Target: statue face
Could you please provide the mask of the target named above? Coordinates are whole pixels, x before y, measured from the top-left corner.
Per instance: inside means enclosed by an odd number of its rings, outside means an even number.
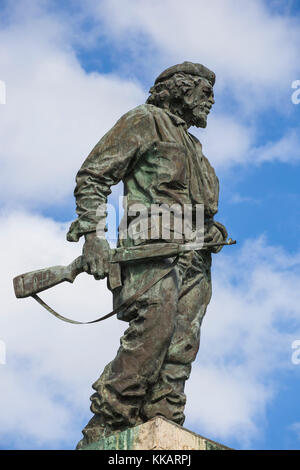
[[[207,116],[212,106],[215,102],[214,99],[213,88],[209,82],[205,79],[201,79],[199,83],[184,96],[184,106],[186,113],[186,120],[189,126],[193,126],[205,128],[207,124]]]

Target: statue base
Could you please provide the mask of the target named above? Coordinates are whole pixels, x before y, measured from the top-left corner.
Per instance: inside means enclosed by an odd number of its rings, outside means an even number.
[[[211,440],[190,431],[168,420],[161,416],[157,416],[147,422],[132,428],[129,428],[122,432],[117,432],[109,436],[82,448],[81,450],[229,450],[229,448]]]

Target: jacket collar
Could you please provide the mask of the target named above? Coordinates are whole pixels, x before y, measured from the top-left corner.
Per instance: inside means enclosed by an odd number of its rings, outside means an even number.
[[[178,116],[170,112],[171,111],[164,110],[168,115],[171,119],[174,124],[178,126],[181,125],[185,126],[186,130],[187,129],[187,125],[185,121],[181,118]]]

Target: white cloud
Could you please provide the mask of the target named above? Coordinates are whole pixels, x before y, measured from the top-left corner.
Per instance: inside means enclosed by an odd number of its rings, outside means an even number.
[[[280,139],[276,142],[270,142],[261,147],[253,149],[250,153],[250,157],[257,163],[276,161],[287,163],[295,163],[299,162],[300,158],[300,146],[299,129],[291,129]]]
[[[133,82],[122,80],[116,76],[85,72],[75,56],[70,33],[70,24],[64,24],[59,18],[43,13],[39,10],[30,17],[28,11],[18,10],[11,24],[0,31],[1,78],[6,84],[6,105],[1,107],[0,122],[0,136],[1,144],[0,157],[2,166],[1,177],[2,193],[11,204],[21,204],[39,205],[43,203],[53,204],[73,193],[75,175],[85,158],[96,143],[121,115],[145,100],[145,96],[141,88]]]
[[[251,442],[253,438],[259,439],[263,438],[264,432],[260,425],[265,423],[266,404],[270,402],[273,396],[272,387],[265,386],[254,376],[249,374],[247,368],[230,366],[226,367],[215,366],[211,363],[194,367],[192,379],[187,388],[188,399],[187,406],[187,421],[189,429],[197,429],[200,434],[226,444],[232,439],[239,443],[239,446],[251,448]]]
[[[80,254],[81,244],[70,244],[65,241],[66,226],[30,213],[19,212],[1,216],[0,244],[3,248],[0,293],[2,301],[2,314],[0,318],[0,339],[7,344],[7,364],[0,366],[1,381],[0,402],[1,409],[0,442],[13,435],[16,447],[50,448],[68,446],[80,439],[81,428],[89,418],[88,410],[92,384],[109,361],[115,356],[121,335],[127,325],[114,319],[90,326],[71,325],[61,322],[50,315],[31,299],[15,299],[11,279],[20,273],[56,264],[67,264]],[[246,243],[243,249],[227,248],[237,252],[214,256],[213,298],[204,321],[200,351],[187,386],[188,401],[186,426],[201,434],[226,442],[234,437],[243,445],[251,445],[251,440],[259,435],[259,425],[265,418],[266,407],[281,384],[276,381],[276,370],[291,368],[291,340],[300,335],[299,315],[300,291],[299,256],[289,256],[282,249],[268,246],[263,239]],[[111,296],[104,283],[82,273],[73,285],[63,284],[43,293],[42,297],[61,313],[75,319],[89,320],[111,310]],[[277,326],[280,318],[295,326],[292,334]]]
[[[124,35],[145,34],[156,46],[160,53],[160,60],[167,66],[174,61],[190,60],[203,63],[214,70],[222,83],[228,85],[233,84],[239,93],[243,92],[249,102],[253,100],[252,94],[259,93],[260,99],[264,99],[265,91],[274,101],[278,86],[281,90],[295,78],[299,69],[298,61],[299,25],[291,16],[274,15],[263,0],[244,2],[236,0],[201,2],[197,0],[190,0],[186,3],[169,0],[148,2],[144,0],[124,0],[121,5],[117,0],[106,0],[101,2],[90,2],[91,8],[105,24],[110,35],[114,35],[120,40]],[[133,46],[138,49],[138,42]]]

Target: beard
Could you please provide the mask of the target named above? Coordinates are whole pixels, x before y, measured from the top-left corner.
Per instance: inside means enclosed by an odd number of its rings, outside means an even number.
[[[191,122],[191,126],[195,126],[199,128],[205,128],[207,125],[207,115],[205,111],[203,110],[196,110],[196,108],[195,107],[192,111]]]
[[[195,127],[205,128],[207,125],[207,121],[208,109],[206,105],[206,103],[201,103],[191,109],[191,116],[190,118],[191,126],[197,126]]]
[[[176,101],[171,104],[170,109],[172,113],[177,115],[183,119],[187,123],[188,127],[193,126],[204,128],[207,126],[207,116],[209,112],[210,107],[206,101],[203,102],[193,106],[189,103],[179,100],[181,101]]]

